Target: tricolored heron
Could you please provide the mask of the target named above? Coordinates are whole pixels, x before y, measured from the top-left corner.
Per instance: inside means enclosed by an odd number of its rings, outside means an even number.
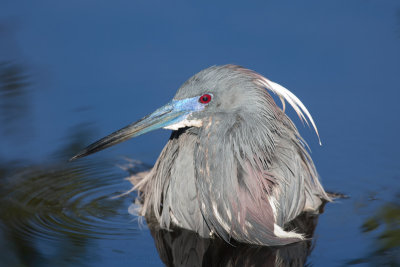
[[[305,239],[302,234],[294,231],[284,231],[284,225],[303,212],[317,212],[322,203],[330,200],[319,181],[315,166],[296,127],[285,113],[285,100],[291,105],[301,119],[311,123],[318,136],[318,131],[310,113],[298,98],[284,87],[267,79],[254,71],[235,65],[212,66],[193,76],[180,87],[175,96],[169,103],[142,119],[95,142],[78,154],[73,159],[85,156],[147,132],[160,128],[173,130],[171,137],[151,170],[136,186],[142,201],[140,216],[154,216],[162,228],[169,229],[174,226],[185,228],[196,232],[204,238],[214,234],[228,241],[232,238],[240,242],[269,246],[284,245]],[[267,90],[277,94],[282,102],[283,108],[279,108]]]

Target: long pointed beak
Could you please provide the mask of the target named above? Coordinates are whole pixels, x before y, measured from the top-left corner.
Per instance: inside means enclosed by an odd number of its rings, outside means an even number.
[[[199,104],[197,98],[189,98],[181,100],[173,100],[164,106],[160,108],[136,122],[129,125],[93,143],[71,158],[70,161],[80,158],[99,151],[122,142],[134,137],[138,136],[153,130],[161,128],[165,128],[186,119],[192,112],[202,110],[204,107]]]

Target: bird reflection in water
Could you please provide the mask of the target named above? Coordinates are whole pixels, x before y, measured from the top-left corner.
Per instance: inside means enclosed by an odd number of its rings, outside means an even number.
[[[307,239],[303,241],[288,245],[279,247],[254,246],[245,244],[234,243],[229,244],[218,238],[206,239],[191,231],[179,228],[169,231],[160,228],[156,221],[149,219],[147,221],[157,249],[160,257],[166,266],[283,266],[304,266],[313,248],[313,243],[312,238],[318,219],[318,215],[307,213],[303,213],[286,226],[286,230],[290,230],[297,229],[306,235]]]

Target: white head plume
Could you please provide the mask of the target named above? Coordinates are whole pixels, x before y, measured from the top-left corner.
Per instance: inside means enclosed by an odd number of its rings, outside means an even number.
[[[272,81],[271,81],[264,77],[260,75],[257,80],[260,85],[266,88],[274,93],[279,96],[283,106],[283,111],[285,111],[285,100],[290,104],[298,115],[301,121],[305,121],[309,127],[308,119],[310,121],[317,135],[319,140],[319,144],[322,145],[321,142],[317,127],[311,115],[307,109],[301,101],[291,92],[287,89],[281,85]],[[304,116],[303,112],[305,113]]]

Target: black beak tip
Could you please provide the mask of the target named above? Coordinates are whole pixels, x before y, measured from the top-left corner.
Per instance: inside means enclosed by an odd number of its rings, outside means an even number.
[[[71,162],[74,161],[79,158],[78,155],[76,155],[72,157],[67,161]]]
[[[87,155],[87,152],[85,151],[83,151],[75,155],[68,160],[70,162],[75,161],[75,160],[83,157]]]

